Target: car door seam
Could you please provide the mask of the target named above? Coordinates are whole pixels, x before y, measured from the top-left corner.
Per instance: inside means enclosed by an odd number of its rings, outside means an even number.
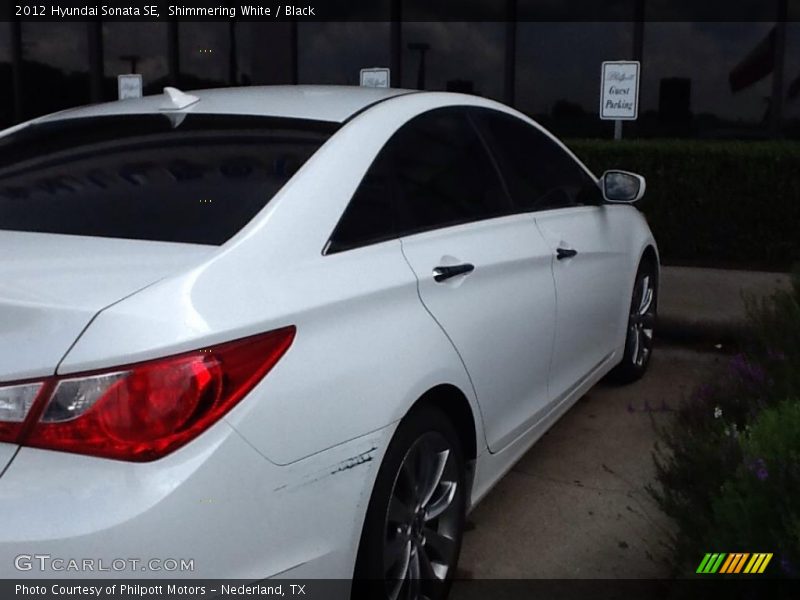
[[[472,377],[461,353],[445,328],[427,306],[422,298],[419,278],[414,270],[405,253],[403,245],[403,239],[399,238],[401,254],[412,273],[416,282],[416,290],[417,296],[421,305],[425,311],[433,320],[449,342],[459,359],[469,381],[473,394],[476,399],[476,404],[480,415],[481,421],[484,427],[481,427],[484,439],[484,443],[488,449],[488,443],[485,432],[485,422],[477,392]]]

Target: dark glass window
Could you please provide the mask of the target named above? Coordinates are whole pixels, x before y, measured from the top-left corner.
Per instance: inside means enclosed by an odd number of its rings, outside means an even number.
[[[104,99],[109,100],[118,100],[117,76],[121,74],[136,73],[142,75],[143,81],[144,95],[161,93],[165,85],[175,85],[169,82],[167,54],[167,24],[162,22],[124,22],[115,21],[102,23],[104,70]]]
[[[13,80],[11,62],[11,22],[0,22],[0,90],[3,90],[0,94],[0,130],[12,124],[13,120]]]
[[[463,111],[459,109],[438,109],[417,117],[401,128],[389,142],[395,167],[397,186],[398,231],[403,234],[495,217],[511,212],[510,202],[485,147]]]
[[[34,22],[26,21],[21,24],[22,46],[21,84],[22,94],[22,118],[27,119],[75,106],[87,104],[91,101],[89,77],[89,50],[86,24],[77,22]]]
[[[337,127],[333,124],[283,119],[194,114],[184,115],[153,114],[73,119],[32,125],[0,139],[0,229],[22,231],[205,244],[222,244],[255,216]]]
[[[184,89],[195,89],[219,87],[234,84],[236,73],[231,73],[236,63],[231,61],[230,52],[235,24],[231,22],[200,22],[182,21],[179,26],[180,78],[180,86]]]
[[[332,236],[328,251],[332,253],[389,239],[395,236],[394,228],[392,176],[390,156],[387,147],[377,157],[359,185]]]
[[[510,115],[491,110],[473,109],[472,114],[496,156],[514,202],[523,210],[543,210],[575,206],[599,204],[602,200],[601,192],[596,183],[572,157],[545,135],[534,127]]]
[[[504,95],[504,45],[506,41],[506,24],[502,22],[436,22],[413,18],[402,23],[402,78],[394,84],[401,87],[425,90],[437,90],[467,93],[502,100]],[[503,21],[505,2],[482,2],[483,7],[493,6]],[[436,3],[423,2],[431,7]],[[536,77],[526,73],[525,77]]]
[[[432,111],[415,118],[398,130],[383,148],[365,176],[332,235],[328,252],[335,252],[421,231],[509,214],[513,208],[482,141],[462,110],[445,108]]]
[[[304,84],[330,84],[359,85],[360,69],[365,67],[388,66],[390,62],[389,48],[390,24],[386,22],[375,21],[319,22],[304,22],[302,20],[297,23],[297,60],[298,82]],[[370,0],[368,7],[377,14],[388,14],[388,0]],[[400,81],[392,80],[392,87],[402,87]]]

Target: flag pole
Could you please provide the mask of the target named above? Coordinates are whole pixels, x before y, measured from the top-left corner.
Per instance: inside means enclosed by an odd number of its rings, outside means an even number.
[[[777,0],[777,18],[775,28],[775,36],[772,81],[772,90],[770,106],[770,130],[773,137],[779,137],[780,129],[782,123],[784,70],[786,38],[786,22],[788,14],[788,0]]]

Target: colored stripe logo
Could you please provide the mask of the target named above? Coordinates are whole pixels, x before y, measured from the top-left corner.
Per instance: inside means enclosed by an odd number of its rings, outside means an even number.
[[[706,553],[696,571],[699,574],[762,574],[773,557],[773,553]]]

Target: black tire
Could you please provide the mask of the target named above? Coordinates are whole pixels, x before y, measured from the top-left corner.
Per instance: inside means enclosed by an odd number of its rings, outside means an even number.
[[[376,600],[393,599],[414,600],[425,597],[431,600],[442,600],[447,596],[457,565],[465,524],[466,490],[465,464],[460,439],[452,423],[442,411],[432,406],[423,406],[413,411],[401,422],[390,443],[379,470],[370,500],[360,542],[353,582],[353,598]],[[429,469],[424,466],[426,455],[430,460]],[[408,578],[400,579],[401,573]]]
[[[643,376],[647,369],[652,355],[656,320],[657,316],[658,284],[658,277],[656,265],[650,260],[644,259],[640,265],[634,283],[629,313],[624,353],[621,362],[609,373],[609,379],[614,382],[624,384],[635,382]],[[650,296],[649,302],[646,296],[649,292]]]

